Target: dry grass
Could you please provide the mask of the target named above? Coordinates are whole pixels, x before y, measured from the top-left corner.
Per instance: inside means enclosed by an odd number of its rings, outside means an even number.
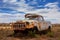
[[[33,33],[33,36],[31,31],[30,33],[33,37],[35,35],[40,37],[31,38],[29,37],[25,38],[25,36],[23,34],[24,37],[23,38],[19,37],[8,36],[14,33],[13,31],[8,29],[4,29],[0,30],[0,40],[60,40],[60,24],[53,24],[52,32],[49,32],[46,34],[41,35],[37,34],[37,35]],[[9,26],[4,26],[7,27],[11,27]]]

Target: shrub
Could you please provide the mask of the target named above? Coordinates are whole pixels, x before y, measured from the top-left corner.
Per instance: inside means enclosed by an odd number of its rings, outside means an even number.
[[[54,37],[54,32],[50,31],[52,32],[48,32],[47,35],[49,37]]]

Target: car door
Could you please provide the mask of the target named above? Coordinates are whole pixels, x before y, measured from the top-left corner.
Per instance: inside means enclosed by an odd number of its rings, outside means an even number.
[[[41,30],[46,30],[46,22],[42,21],[41,24]]]

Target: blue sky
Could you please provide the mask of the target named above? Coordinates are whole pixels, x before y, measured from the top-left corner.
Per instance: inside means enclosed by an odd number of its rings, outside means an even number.
[[[50,21],[53,23],[60,23],[60,2],[59,4],[60,0],[0,0],[0,23],[6,23],[7,21],[7,23],[11,22],[15,22],[15,21],[23,19],[25,14],[30,13],[36,13],[41,15],[44,16],[45,20]]]

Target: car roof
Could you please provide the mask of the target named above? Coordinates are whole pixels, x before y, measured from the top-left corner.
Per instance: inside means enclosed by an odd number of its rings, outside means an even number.
[[[27,14],[26,13],[25,18],[33,17],[31,18],[41,17],[43,16],[36,14]]]

